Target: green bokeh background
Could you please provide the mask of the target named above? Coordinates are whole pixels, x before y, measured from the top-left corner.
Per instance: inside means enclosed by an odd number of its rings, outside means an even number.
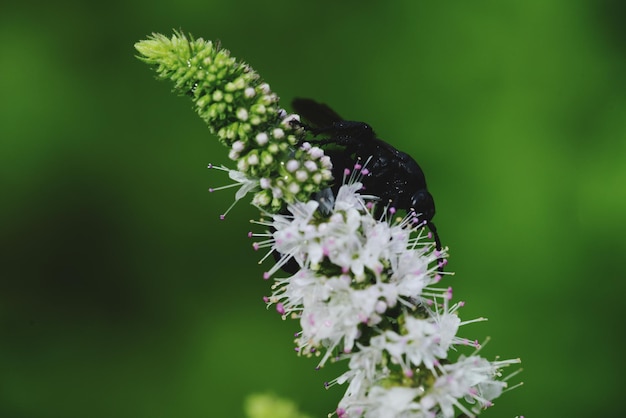
[[[501,397],[485,417],[623,416],[625,251],[626,175],[626,5],[618,0],[432,1],[196,1],[22,2],[5,3],[0,14],[0,220],[0,418],[94,417],[147,418],[241,417],[243,397],[251,392],[270,391],[292,398],[314,416],[322,417],[336,405],[343,388],[324,390],[321,383],[342,371],[341,365],[314,372],[315,361],[295,357],[291,341],[296,325],[265,309],[261,299],[270,286],[260,278],[269,265],[259,265],[246,234],[256,210],[240,203],[225,222],[217,218],[232,201],[233,192],[207,193],[207,187],[228,183],[224,174],[206,170],[207,163],[227,163],[226,152],[192,111],[188,99],[170,94],[171,85],[155,81],[151,69],[136,59],[133,44],[154,31],[170,34],[173,28],[216,40],[258,70],[287,104],[295,96],[311,97],[329,104],[345,117],[369,122],[382,138],[414,156],[424,169],[438,208],[436,221],[444,243],[450,247],[456,300],[466,300],[462,318],[489,317],[489,322],[464,327],[463,336],[491,340],[482,352],[487,356],[522,357],[524,386]]]

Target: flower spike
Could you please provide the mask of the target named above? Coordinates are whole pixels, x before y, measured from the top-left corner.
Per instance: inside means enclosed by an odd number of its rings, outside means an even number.
[[[230,52],[212,42],[187,36],[177,31],[169,38],[161,34],[154,34],[147,39],[134,44],[140,54],[139,59],[154,66],[158,77],[173,82],[175,93],[191,96],[195,110],[221,142],[230,149],[229,158],[236,162],[237,171],[248,180],[257,183],[261,187],[245,188],[246,192],[255,192],[253,203],[263,209],[272,212],[279,212],[288,203],[307,200],[312,194],[325,188],[332,178],[330,161],[320,149],[303,148],[298,145],[304,134],[298,124],[296,115],[288,115],[278,104],[278,97],[250,66],[230,56]],[[291,161],[305,169],[290,170],[287,161]]]
[[[458,336],[459,330],[486,318],[460,320],[459,313],[465,302],[453,302],[453,288],[440,282],[452,274],[442,271],[448,256],[447,248],[442,248],[434,225],[401,205],[397,207],[373,194],[364,194],[363,185],[380,159],[360,159],[342,173],[343,181],[331,187],[332,162],[323,149],[304,141],[305,133],[299,115],[291,115],[279,107],[278,97],[250,66],[230,56],[229,52],[213,42],[175,32],[171,38],[156,33],[135,45],[140,59],[155,67],[158,78],[171,80],[175,92],[190,97],[196,111],[226,148],[235,168],[208,166],[228,173],[233,184],[209,189],[213,191],[236,187],[235,203],[252,193],[252,204],[260,209],[262,218],[251,222],[265,230],[247,235],[259,241],[252,243],[253,250],[266,249],[260,263],[274,255],[276,262],[262,276],[273,281],[271,295],[263,298],[267,306],[273,306],[282,319],[299,319],[301,330],[295,334],[296,353],[303,356],[319,356],[318,368],[329,362],[346,360],[347,370],[324,386],[346,385],[345,393],[332,415],[342,418],[418,418],[476,416],[505,391],[520,385],[508,386],[508,380],[519,372],[503,376],[501,369],[519,363],[519,359],[489,361],[478,354],[482,346],[474,339]],[[474,350],[470,354],[458,353],[462,350]]]

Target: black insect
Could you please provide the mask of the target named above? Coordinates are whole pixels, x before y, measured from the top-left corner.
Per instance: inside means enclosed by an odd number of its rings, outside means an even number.
[[[334,192],[341,186],[344,170],[353,168],[355,163],[360,160],[361,164],[366,163],[370,174],[361,180],[366,193],[380,197],[381,201],[377,207],[380,214],[386,208],[393,208],[415,213],[418,220],[432,232],[437,250],[441,250],[441,242],[435,226],[432,221],[435,214],[434,199],[427,189],[425,176],[421,168],[411,156],[398,150],[376,136],[370,125],[363,122],[345,120],[326,105],[307,99],[298,98],[292,102],[293,109],[306,121],[301,125],[318,139],[308,141],[322,147],[333,163]]]

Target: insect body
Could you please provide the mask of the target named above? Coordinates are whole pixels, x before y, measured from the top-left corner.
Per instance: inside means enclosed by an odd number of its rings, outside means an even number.
[[[321,146],[330,157],[333,164],[334,190],[339,189],[345,168],[352,169],[356,161],[361,160],[362,164],[369,159],[367,166],[370,174],[362,179],[365,191],[380,198],[383,207],[391,207],[416,213],[419,221],[424,223],[433,233],[437,250],[441,250],[441,243],[435,226],[432,222],[435,212],[434,199],[427,189],[425,176],[421,168],[413,158],[377,137],[371,127],[364,122],[346,121],[326,105],[318,103],[310,99],[295,99],[292,104],[295,111],[311,124],[311,126],[304,125],[315,137],[323,135],[323,138],[311,140],[314,144]]]

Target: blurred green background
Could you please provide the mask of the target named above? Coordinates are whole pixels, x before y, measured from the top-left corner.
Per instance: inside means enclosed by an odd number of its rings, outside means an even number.
[[[321,383],[343,370],[343,364],[316,373],[315,361],[295,357],[291,340],[297,326],[264,309],[261,297],[270,291],[260,275],[270,264],[259,266],[246,234],[256,210],[240,203],[225,222],[217,218],[232,201],[233,192],[207,193],[207,188],[229,182],[222,173],[205,170],[208,163],[228,163],[225,151],[195,115],[187,98],[173,96],[167,83],[155,81],[153,71],[135,58],[134,43],[154,31],[169,34],[174,28],[216,40],[258,70],[287,104],[297,95],[328,103],[346,118],[368,121],[382,138],[414,156],[425,171],[439,210],[435,219],[444,243],[450,247],[456,300],[466,300],[461,318],[488,317],[489,322],[464,327],[463,336],[491,340],[482,353],[489,357],[522,357],[525,386],[502,396],[484,417],[623,416],[624,332],[623,305],[626,240],[626,4],[618,0],[416,1],[182,1],[41,2],[27,0],[3,5],[0,17],[0,181],[2,193],[0,235],[0,418],[97,417],[241,417],[244,395],[268,390],[292,398],[315,417],[333,410],[344,388],[324,390]]]

